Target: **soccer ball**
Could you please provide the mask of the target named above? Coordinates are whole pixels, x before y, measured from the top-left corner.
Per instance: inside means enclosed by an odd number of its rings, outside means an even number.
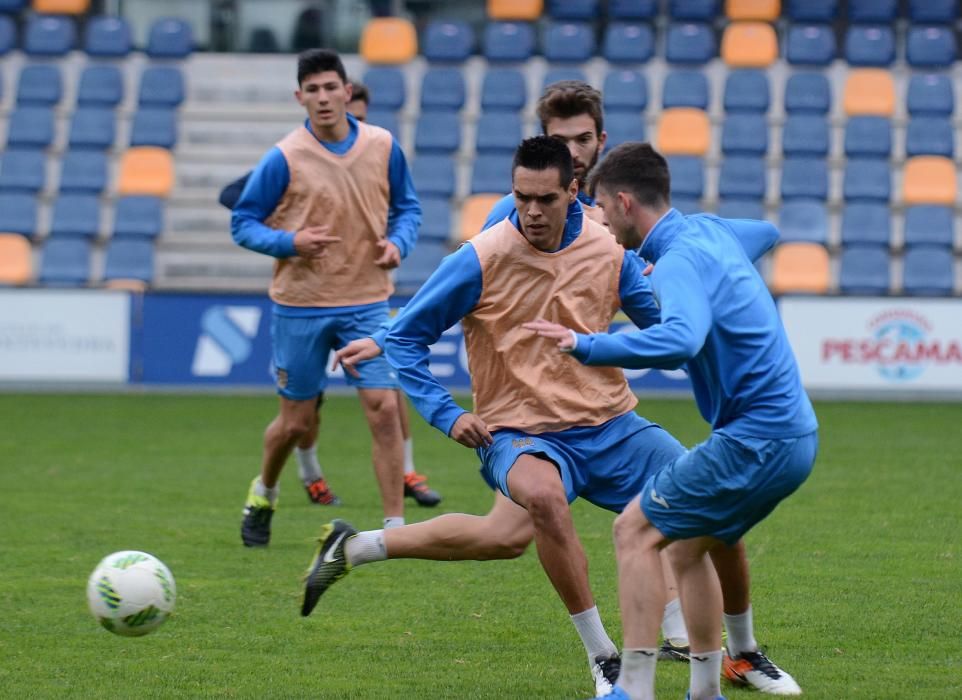
[[[145,635],[157,628],[165,621],[173,609],[176,597],[175,582],[169,569],[156,557],[142,551],[119,551],[105,557],[96,567],[88,580],[87,589],[87,598],[90,611],[103,627],[116,634],[124,636],[140,636]]]

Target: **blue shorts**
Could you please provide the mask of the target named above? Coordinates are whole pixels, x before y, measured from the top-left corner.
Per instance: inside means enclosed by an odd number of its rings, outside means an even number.
[[[665,536],[671,539],[685,539],[702,536],[712,536],[732,545],[754,526],[772,512],[778,503],[795,491],[806,479],[812,470],[818,447],[817,432],[791,439],[740,438],[715,431],[709,438],[656,473],[641,492],[641,507],[647,519]]]
[[[652,474],[684,453],[685,449],[676,439],[661,427],[630,412],[597,426],[573,428],[558,432],[534,435],[507,429],[493,433],[494,442],[491,446],[478,449],[482,475],[489,485],[510,498],[507,482],[509,471],[521,454],[531,454],[549,460],[557,466],[564,485],[569,503],[580,497],[600,507],[619,513],[640,491]]]
[[[341,348],[353,340],[371,336],[388,317],[388,306],[384,304],[344,313],[321,316],[284,316],[273,313],[271,328],[275,382],[280,395],[291,400],[311,400],[325,390],[331,351]],[[395,389],[399,387],[396,374],[383,355],[356,366],[361,376],[358,380],[345,372],[347,383],[359,389]]]

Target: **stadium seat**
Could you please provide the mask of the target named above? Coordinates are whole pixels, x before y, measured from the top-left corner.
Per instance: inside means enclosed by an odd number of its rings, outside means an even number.
[[[583,62],[595,55],[596,48],[593,31],[588,24],[572,22],[551,22],[546,27],[543,34],[543,53],[546,59],[551,62]]]
[[[763,68],[769,66],[778,59],[779,51],[776,33],[772,26],[763,22],[733,22],[726,27],[723,34],[721,45],[721,57],[728,66],[742,68]]]
[[[903,203],[907,206],[925,204],[954,206],[957,192],[956,171],[952,160],[937,156],[917,156],[906,160],[903,175]]]
[[[37,228],[37,198],[32,194],[13,192],[0,193],[0,232],[15,233],[30,237],[35,235]]]
[[[535,21],[541,17],[543,10],[543,0],[487,0],[487,18],[494,20],[512,20]]]
[[[473,166],[470,190],[470,194],[505,192],[510,187],[511,179],[511,168],[512,156],[508,154],[481,154],[475,158]]]
[[[463,76],[460,70],[452,68],[430,68],[424,75],[422,82],[421,95],[421,109],[429,111],[438,110],[458,111],[463,107],[465,99],[465,85]]]
[[[12,19],[5,15],[0,15],[0,56],[3,56],[15,48],[17,44],[17,36],[15,24]]]
[[[708,24],[687,23],[672,23],[667,30],[665,56],[668,63],[689,64],[704,64],[717,55],[717,46],[714,32]]]
[[[787,14],[790,19],[797,21],[822,22],[831,22],[836,18],[838,7],[838,0],[787,0]]]
[[[462,206],[460,214],[459,240],[467,241],[482,231],[488,216],[495,204],[502,199],[502,195],[491,193],[481,193],[472,195],[466,198]]]
[[[93,65],[85,68],[81,74],[78,89],[77,104],[82,107],[90,106],[103,107],[115,107],[122,101],[124,93],[123,77],[118,67],[111,65]]]
[[[588,82],[587,77],[583,71],[577,68],[571,67],[558,67],[551,68],[545,73],[542,83],[542,91],[552,84],[563,81],[573,81]]]
[[[646,141],[646,135],[644,119],[641,114],[634,112],[611,112],[605,115],[605,129],[607,133],[606,150],[610,150],[623,143],[633,141]]]
[[[952,248],[955,238],[954,210],[948,206],[920,205],[907,207],[905,211],[903,241],[906,247],[917,245],[940,245],[948,248]],[[0,231],[5,228],[0,222]]]
[[[678,107],[689,107],[707,111],[709,101],[709,91],[707,79],[703,72],[689,70],[668,72],[662,87],[662,108],[667,109]]]
[[[159,198],[150,196],[122,196],[117,199],[114,214],[112,236],[116,238],[136,237],[153,239],[160,235],[163,229],[163,202]]]
[[[445,242],[451,238],[452,228],[451,222],[452,214],[449,200],[445,198],[433,197],[421,197],[420,202],[422,213],[422,223],[418,233],[418,241],[426,241]]]
[[[891,117],[894,111],[895,98],[892,74],[887,70],[876,68],[859,68],[850,71],[845,84],[843,101],[844,111],[848,116],[865,115],[871,115]]]
[[[582,20],[587,21],[595,19],[599,13],[599,0],[549,0],[548,7],[548,13],[552,18],[566,20]]]
[[[857,159],[848,159],[845,167],[843,185],[843,195],[846,202],[870,200],[888,202],[891,194],[891,169],[887,160],[861,158]]]
[[[610,63],[624,64],[645,63],[652,58],[654,51],[654,34],[652,29],[648,24],[617,22],[612,22],[606,28],[602,44],[601,54]]]
[[[476,152],[481,153],[500,152],[513,154],[523,137],[522,122],[520,114],[500,111],[498,112],[482,113],[477,122],[476,137]]]
[[[825,66],[831,63],[836,57],[836,42],[835,35],[831,27],[826,25],[796,24],[790,27],[787,34],[786,59],[790,64],[797,65]]]
[[[184,77],[180,69],[170,66],[149,66],[143,72],[141,76],[138,102],[140,106],[159,107],[177,107],[182,103],[185,97]]]
[[[412,177],[418,195],[425,195],[449,198],[454,195],[456,182],[454,163],[451,157],[447,155],[419,155],[415,158],[411,168]]]
[[[890,244],[892,227],[891,222],[891,210],[888,203],[876,202],[853,202],[845,205],[842,213],[841,228],[841,245],[846,246],[857,244],[876,245],[888,248]]]
[[[45,149],[53,143],[54,133],[54,114],[52,108],[44,106],[19,106],[9,116],[7,135],[7,148],[15,147]]]
[[[743,199],[761,201],[765,199],[767,184],[766,164],[763,159],[755,157],[729,156],[722,161],[719,174],[718,189],[719,198]]]
[[[945,24],[950,24],[956,21],[958,9],[958,0],[908,0],[908,16],[912,23]]]
[[[839,289],[842,294],[875,296],[888,294],[891,285],[890,278],[890,257],[887,249],[876,245],[853,245],[844,249],[840,256]]]
[[[86,25],[84,33],[84,50],[88,55],[103,58],[118,58],[127,56],[133,48],[132,43],[131,29],[127,21],[121,17],[109,16],[90,17]]]
[[[954,33],[950,27],[927,26],[916,26],[909,29],[906,46],[906,58],[910,66],[918,68],[949,68],[957,58],[957,47]]]
[[[797,242],[781,244],[774,248],[769,286],[774,295],[789,294],[826,294],[830,289],[830,272],[829,255],[824,246],[815,243]]]
[[[393,110],[401,109],[406,101],[406,92],[404,76],[400,69],[392,67],[373,67],[365,72],[362,80],[370,92],[370,108]]]
[[[521,22],[490,22],[485,26],[482,45],[483,54],[487,60],[498,62],[524,62],[533,55],[535,48],[535,35],[532,25]]]
[[[21,69],[18,81],[17,100],[17,105],[54,105],[61,100],[63,91],[61,73],[59,66],[47,64],[29,64]]]
[[[96,238],[100,230],[100,203],[97,195],[68,193],[61,195],[54,201],[50,236],[59,238],[68,237]]]
[[[521,72],[515,69],[499,68],[491,68],[485,74],[482,82],[481,97],[481,107],[483,111],[495,110],[520,111],[527,102],[527,92],[525,79]]]
[[[447,62],[462,62],[473,54],[475,46],[475,35],[469,24],[461,20],[436,20],[429,23],[425,33],[423,54],[428,61]]]
[[[726,78],[723,99],[724,108],[726,112],[743,112],[764,113],[768,111],[770,103],[770,92],[768,79],[764,72],[752,69],[732,70]]]
[[[378,126],[389,131],[397,141],[400,137],[400,128],[398,118],[396,112],[390,110],[370,109],[367,115],[367,122],[372,125]]]
[[[725,13],[730,20],[756,20],[774,22],[779,18],[781,7],[780,0],[725,0]]]
[[[700,200],[696,198],[692,198],[677,196],[679,197],[673,197],[670,205],[684,215],[690,215],[700,213],[703,211]]]
[[[149,30],[146,52],[150,58],[186,58],[193,51],[193,39],[191,27],[186,21],[178,18],[161,18],[154,21]]]
[[[790,114],[804,113],[827,114],[831,108],[832,99],[830,87],[826,76],[820,73],[793,73],[787,80],[785,86],[785,111]]]
[[[829,138],[829,127],[827,119],[821,115],[807,114],[789,114],[784,124],[782,135],[782,151],[785,156],[827,156],[830,147]]]
[[[746,219],[761,220],[765,219],[765,211],[764,204],[756,200],[731,199],[719,201],[716,212],[719,217],[731,219]]]
[[[892,146],[892,131],[890,122],[887,118],[874,116],[858,116],[851,118],[846,122],[844,140],[844,152],[847,157],[865,157],[886,158],[890,157]]]
[[[461,126],[459,114],[453,112],[429,112],[421,114],[416,126],[415,141],[415,148],[418,153],[439,153],[452,154],[460,148],[461,140]]]
[[[669,0],[669,14],[671,18],[681,20],[710,21],[714,20],[719,13],[719,0]]]
[[[640,112],[646,110],[648,98],[647,80],[640,72],[631,70],[616,70],[609,73],[605,79],[603,90],[604,107],[606,111],[629,111]]]
[[[953,294],[954,284],[954,260],[950,250],[941,246],[918,245],[906,250],[903,260],[903,290],[905,294],[916,296],[947,296]]]
[[[438,267],[443,259],[449,252],[446,244],[426,241],[417,245],[410,255],[405,259],[397,270],[395,280],[396,291],[400,294],[414,294]]]
[[[43,151],[32,149],[8,149],[0,155],[0,191],[22,191],[34,193],[43,190],[45,182],[45,156]]]
[[[895,21],[897,12],[898,0],[848,0],[848,18],[853,23],[890,23]]]
[[[80,107],[74,113],[71,120],[69,136],[69,148],[78,148],[106,150],[113,146],[115,139],[115,117],[114,110],[100,107]]]
[[[107,186],[107,160],[105,152],[85,150],[72,150],[65,153],[62,159],[61,172],[59,187],[60,192],[79,192],[100,194]]]
[[[90,0],[32,0],[32,8],[35,13],[42,14],[79,15],[85,14],[89,11],[91,2]]]
[[[124,279],[134,279],[149,284],[153,281],[154,273],[154,242],[148,239],[129,238],[111,239],[107,247],[104,273],[103,277],[105,281]]]
[[[824,159],[808,157],[785,158],[782,165],[780,191],[782,200],[799,199],[807,199],[826,200],[828,192],[828,176],[827,165]]]
[[[275,54],[281,52],[280,45],[274,32],[270,27],[262,26],[255,26],[251,28],[249,35],[248,49],[251,53],[260,54]]]
[[[32,253],[31,244],[26,238],[13,232],[8,233],[0,233],[0,286],[17,286],[29,284],[33,276]]]
[[[768,129],[765,115],[759,114],[749,114],[730,114],[725,118],[722,128],[721,149],[723,154],[730,155],[749,155],[762,156],[768,151]]]
[[[658,0],[608,0],[607,7],[608,16],[610,20],[649,20],[655,18],[658,14]]]
[[[828,213],[823,201],[800,199],[784,202],[779,212],[778,229],[780,233],[780,241],[787,242],[798,242],[802,241],[826,245],[828,238]]]
[[[170,149],[176,145],[178,137],[178,122],[176,110],[157,108],[140,108],[135,114],[132,122],[129,145],[133,147],[140,146],[155,146]]]
[[[372,64],[405,64],[417,57],[418,49],[417,34],[414,26],[409,20],[399,17],[374,17],[365,24],[360,41],[359,52],[366,62]]]
[[[914,117],[909,121],[906,133],[906,155],[910,157],[920,155],[931,155],[944,156],[950,158],[954,157],[954,146],[955,134],[949,119],[936,117]]]
[[[0,0],[0,13],[7,13],[15,15],[26,8],[29,0]]]
[[[708,151],[711,141],[711,128],[708,114],[702,110],[691,108],[682,107],[663,110],[660,115],[657,134],[657,149],[664,155],[690,155],[704,157]]]
[[[167,149],[154,147],[138,147],[127,150],[121,157],[116,191],[118,195],[148,195],[167,198],[174,187],[174,170],[172,153]]]
[[[666,156],[670,175],[671,193],[672,198],[679,197],[700,199],[704,193],[704,163],[702,158],[691,156]]]
[[[847,62],[853,66],[867,66],[886,67],[891,65],[895,59],[895,37],[893,29],[887,26],[867,25],[855,25],[848,28],[845,38],[844,47],[844,55]]]
[[[75,22],[67,17],[43,15],[31,15],[27,21],[26,27],[23,37],[23,49],[29,56],[40,56],[57,57],[64,56],[75,47],[77,38]]]
[[[43,248],[38,283],[49,286],[83,286],[87,284],[90,278],[92,243],[87,238],[67,238],[47,240]]]
[[[955,109],[954,91],[952,83],[948,76],[942,74],[914,72],[909,79],[909,85],[907,93],[907,108],[910,115],[915,116],[933,116],[950,117]]]

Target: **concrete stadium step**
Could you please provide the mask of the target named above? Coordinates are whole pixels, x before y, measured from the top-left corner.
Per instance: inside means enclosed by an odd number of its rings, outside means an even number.
[[[267,291],[271,279],[272,261],[268,256],[259,255],[239,248],[204,251],[169,250],[161,246],[157,252],[155,272],[155,287],[159,289],[201,289],[259,291]]]
[[[184,204],[177,202],[172,202],[167,206],[164,240],[188,241],[195,237],[199,237],[222,244],[232,245],[230,234],[230,213],[226,208],[219,206]]]

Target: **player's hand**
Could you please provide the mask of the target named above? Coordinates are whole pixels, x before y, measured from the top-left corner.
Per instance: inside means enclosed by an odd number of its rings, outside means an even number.
[[[468,412],[463,414],[457,419],[450,432],[450,437],[459,443],[470,448],[477,448],[493,444],[493,439],[485,424],[477,415]]]
[[[383,353],[381,349],[371,337],[355,339],[334,354],[331,368],[332,372],[340,365],[347,373],[356,378],[361,378],[355,365],[377,357]]]
[[[651,274],[653,272],[654,268],[654,264],[649,262],[642,272],[643,276],[647,276]]]
[[[327,246],[341,241],[340,237],[330,235],[330,226],[310,226],[295,232],[294,245],[297,254],[302,257],[313,258],[321,257],[325,254]]]
[[[376,244],[378,251],[378,255],[373,264],[383,269],[393,269],[399,266],[401,262],[401,256],[399,248],[392,242],[386,239],[380,239]]]
[[[575,345],[575,338],[570,328],[542,319],[538,319],[521,325],[524,329],[535,332],[537,335],[551,339],[556,340],[557,344],[559,350],[568,351],[572,350]]]

